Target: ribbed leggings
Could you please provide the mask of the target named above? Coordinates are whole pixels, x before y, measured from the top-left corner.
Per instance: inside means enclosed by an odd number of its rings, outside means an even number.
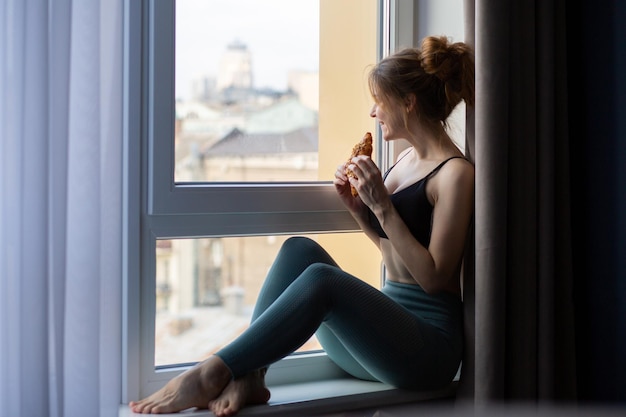
[[[441,332],[379,290],[340,269],[326,251],[314,241],[301,236],[286,240],[269,271],[257,301],[249,328],[230,344],[216,353],[230,369],[235,379],[255,370],[266,367],[295,351],[315,333],[326,353],[338,366],[357,378],[381,381],[400,388],[436,388],[449,382],[458,368],[458,359],[454,359],[452,365],[441,366],[441,354],[446,355],[447,344]]]

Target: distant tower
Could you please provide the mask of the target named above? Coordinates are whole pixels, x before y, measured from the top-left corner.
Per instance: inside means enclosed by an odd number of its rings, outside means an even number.
[[[221,60],[218,73],[216,87],[218,92],[222,92],[227,89],[232,90],[250,90],[252,87],[252,73],[251,54],[246,45],[238,41],[235,41],[228,46]]]
[[[191,80],[191,98],[194,100],[207,101],[214,97],[216,88],[216,81],[214,77],[203,76],[199,76]]]

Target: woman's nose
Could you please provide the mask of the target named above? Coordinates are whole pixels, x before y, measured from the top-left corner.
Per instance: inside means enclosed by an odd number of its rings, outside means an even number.
[[[376,117],[376,105],[374,104],[371,109],[369,115],[374,118]]]

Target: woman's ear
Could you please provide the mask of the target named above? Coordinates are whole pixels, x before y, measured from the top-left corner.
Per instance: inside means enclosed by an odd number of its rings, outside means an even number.
[[[415,94],[411,93],[404,98],[407,113],[409,113],[415,110],[416,104],[416,99]]]

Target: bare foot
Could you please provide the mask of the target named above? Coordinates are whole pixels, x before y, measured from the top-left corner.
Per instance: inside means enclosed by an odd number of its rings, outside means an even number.
[[[219,357],[213,356],[203,362],[179,375],[170,381],[161,389],[147,398],[129,404],[130,408],[134,413],[147,414],[158,414],[178,412],[192,407],[207,408],[209,401],[215,399],[227,385],[231,378],[231,372]]]
[[[264,380],[265,370],[260,370],[251,373],[245,376],[231,381],[217,398],[209,402],[209,409],[218,417],[223,417],[232,416],[244,407],[248,405],[261,404],[267,403],[270,397],[270,392],[267,388]]]

